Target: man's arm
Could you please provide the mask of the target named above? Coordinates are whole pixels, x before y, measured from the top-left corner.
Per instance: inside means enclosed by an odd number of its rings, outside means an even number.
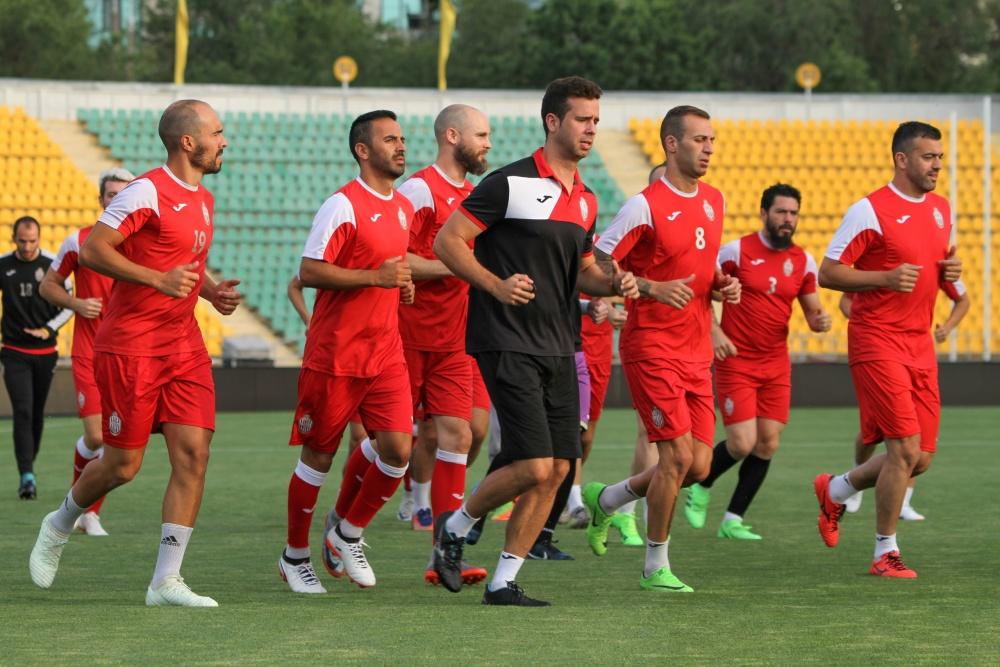
[[[470,244],[482,231],[478,225],[467,217],[458,209],[451,216],[438,233],[433,244],[433,251],[451,272],[477,289],[487,292],[502,303],[509,305],[523,305],[534,299],[534,287],[533,280],[525,274],[514,274],[503,280],[484,267],[477,261]]]
[[[630,298],[639,298],[639,292],[635,277],[629,272],[622,272],[609,254],[595,248],[593,256],[582,257],[578,279],[578,288],[585,293],[597,296],[626,296]]]
[[[325,261],[303,257],[300,265],[299,278],[303,286],[331,290],[347,290],[371,287],[377,287],[389,289],[406,287],[411,281],[411,270],[407,263],[400,257],[388,259],[377,269],[348,269]]]
[[[841,291],[849,292],[866,291],[876,289],[889,289],[900,292],[912,292],[916,284],[922,266],[904,263],[886,271],[863,271],[841,263],[828,257],[824,257],[819,270],[818,281],[820,286]]]
[[[206,273],[198,296],[208,300],[218,312],[224,315],[231,315],[241,302],[242,296],[235,288],[241,281],[237,279],[228,279],[217,283]]]
[[[287,296],[306,327],[310,325],[311,316],[306,305],[303,292],[303,285],[298,275],[294,275],[288,284],[287,289]]]
[[[414,253],[408,252],[406,256],[407,263],[410,265],[413,281],[418,281],[438,279],[452,276],[453,274],[444,263],[436,259],[428,259]]]
[[[821,302],[817,292],[799,295],[799,302],[803,310],[808,325],[813,332],[819,333],[829,331],[832,325],[832,317],[823,310]]]
[[[946,321],[942,324],[936,325],[934,331],[935,340],[940,343],[945,341],[950,334],[958,325],[969,311],[970,307],[970,300],[967,293],[963,293],[953,304],[952,310]]]
[[[118,231],[107,225],[100,223],[94,226],[80,250],[80,263],[84,266],[116,280],[145,285],[173,297],[185,297],[191,292],[198,280],[198,274],[193,272],[199,263],[178,266],[165,273],[134,263],[117,251],[117,247],[123,242],[125,237]]]
[[[93,319],[100,315],[103,301],[99,298],[88,298],[82,299],[74,296],[67,288],[66,281],[57,271],[49,269],[45,275],[39,287],[39,293],[46,301],[60,308],[72,310],[84,318]]]

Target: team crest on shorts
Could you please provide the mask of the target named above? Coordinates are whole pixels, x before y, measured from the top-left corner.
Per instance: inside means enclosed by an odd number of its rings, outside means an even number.
[[[784,261],[783,267],[783,271],[785,276],[787,277],[791,276],[792,272],[794,268],[792,260],[789,258]]]
[[[731,416],[734,410],[734,403],[731,397],[726,397],[723,408],[726,415]]]
[[[398,217],[399,223],[402,229],[407,230],[407,221],[406,216],[402,208],[398,208]]]
[[[78,392],[77,401],[79,408],[84,408],[86,402],[86,398],[83,392]]]
[[[301,417],[298,421],[298,429],[301,434],[308,434],[312,430],[314,423],[310,415],[306,414]]]
[[[715,212],[712,206],[707,200],[703,200],[703,209],[705,214],[709,221],[715,221]]]
[[[121,433],[122,425],[122,421],[120,417],[116,411],[113,411],[109,418],[108,427],[109,427],[109,431],[113,436],[117,436]]]
[[[211,226],[210,214],[206,204],[202,201],[202,211],[204,219],[206,226]]]
[[[662,412],[658,407],[654,406],[651,412],[651,417],[653,424],[656,428],[663,428],[665,421],[664,416]]]
[[[936,224],[939,229],[944,229],[944,219],[942,213],[935,207],[932,214]]]
[[[40,268],[37,268],[34,275],[37,282],[41,282],[42,281],[44,277],[44,273],[43,269],[39,267]]]
[[[587,203],[585,199],[581,197],[579,201],[579,204],[582,221],[585,222],[587,221],[589,212],[589,208]]]

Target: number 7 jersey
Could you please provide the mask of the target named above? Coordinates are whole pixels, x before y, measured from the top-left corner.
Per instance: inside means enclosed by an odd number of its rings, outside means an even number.
[[[626,202],[596,245],[599,250],[612,256],[622,268],[648,280],[662,282],[695,277],[687,285],[695,295],[682,310],[647,297],[626,303],[629,316],[620,338],[620,358],[626,363],[653,358],[679,359],[706,363],[714,357],[711,342],[711,292],[721,240],[724,215],[724,199],[720,191],[700,181],[694,193],[680,192],[663,177]]]

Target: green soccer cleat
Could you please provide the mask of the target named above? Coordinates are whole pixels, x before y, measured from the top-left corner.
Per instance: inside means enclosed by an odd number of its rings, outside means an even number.
[[[690,593],[694,589],[680,581],[668,568],[664,567],[654,571],[649,577],[643,576],[640,581],[640,587],[644,590],[650,590],[668,592],[677,592]]]
[[[717,532],[717,537],[738,540],[763,540],[762,536],[751,531],[751,526],[743,524],[741,519],[730,519],[721,523]]]
[[[711,495],[710,489],[704,487],[696,483],[687,488],[687,500],[684,508],[684,512],[687,519],[692,528],[699,529],[703,528],[706,520],[707,510]]]
[[[607,553],[607,540],[608,530],[612,520],[612,516],[603,511],[600,506],[599,497],[606,485],[598,482],[592,482],[585,485],[582,491],[582,498],[585,506],[589,512],[591,518],[586,530],[586,535],[588,543],[595,555],[602,556]]]
[[[634,514],[617,512],[612,516],[611,525],[619,531],[621,538],[622,544],[626,546],[643,546],[644,542],[637,529],[636,519]]]

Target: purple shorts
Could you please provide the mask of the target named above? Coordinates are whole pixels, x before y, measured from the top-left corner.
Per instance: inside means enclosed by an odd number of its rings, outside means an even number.
[[[575,359],[578,379],[580,410],[580,419],[582,428],[586,429],[589,421],[591,394],[591,383],[590,376],[585,357],[583,352],[576,352]]]

